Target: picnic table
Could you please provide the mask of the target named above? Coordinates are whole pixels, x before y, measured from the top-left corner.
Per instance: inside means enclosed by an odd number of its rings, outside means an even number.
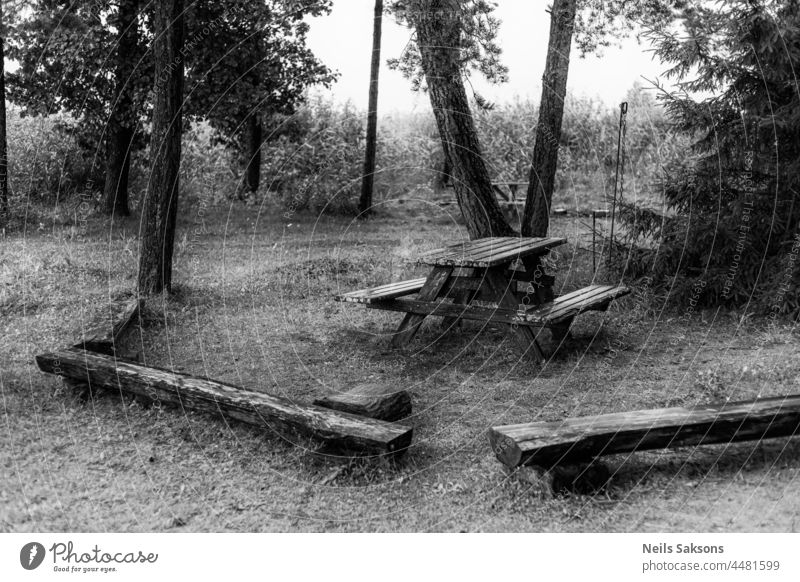
[[[625,286],[593,285],[554,299],[554,277],[544,272],[541,260],[552,249],[565,243],[566,239],[557,237],[492,237],[455,244],[423,254],[416,262],[432,267],[427,277],[404,281],[337,295],[335,300],[366,305],[367,308],[406,312],[393,338],[392,345],[399,348],[409,343],[426,317],[432,315],[444,317],[444,325],[450,328],[463,319],[508,324],[525,351],[531,348],[538,361],[545,361],[545,356],[537,340],[537,329],[545,327],[552,328],[554,339],[559,340],[565,337],[575,316],[588,310],[605,310],[614,299],[630,292]]]

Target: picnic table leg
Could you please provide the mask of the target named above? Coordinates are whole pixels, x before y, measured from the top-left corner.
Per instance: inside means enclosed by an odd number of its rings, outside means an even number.
[[[464,305],[468,305],[472,300],[473,293],[469,291],[461,291],[453,295],[453,304]],[[463,320],[460,317],[448,316],[443,318],[441,325],[442,329],[447,330],[457,325],[460,326]]]
[[[432,301],[439,297],[449,278],[453,270],[453,267],[435,267],[431,272],[419,293],[417,299],[421,301]],[[413,338],[426,315],[407,313],[397,330],[391,342],[391,346],[397,348],[402,348]]]
[[[490,268],[486,272],[486,280],[500,307],[517,311],[522,303],[515,291],[510,280],[505,273],[505,267]],[[529,325],[519,324],[521,325],[511,325],[515,335],[525,351],[532,348],[536,359],[540,362],[545,362],[546,359],[536,339],[536,334]]]

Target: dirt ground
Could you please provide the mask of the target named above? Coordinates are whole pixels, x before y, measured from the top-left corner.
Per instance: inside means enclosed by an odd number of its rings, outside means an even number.
[[[611,484],[595,494],[552,494],[526,471],[509,473],[492,455],[485,431],[494,425],[645,408],[696,404],[797,392],[800,373],[796,330],[734,312],[653,311],[646,288],[615,304],[607,314],[587,313],[576,321],[573,340],[542,366],[522,357],[505,330],[471,324],[444,334],[436,321],[425,325],[407,352],[390,351],[387,340],[400,315],[333,302],[333,293],[422,274],[412,261],[420,252],[466,236],[451,215],[437,207],[382,210],[374,220],[356,223],[344,218],[286,215],[275,209],[236,206],[213,212],[184,211],[177,244],[174,295],[150,299],[142,327],[132,330],[124,350],[149,364],[224,380],[240,386],[304,400],[360,382],[383,382],[407,387],[413,398],[414,445],[399,462],[335,456],[311,441],[180,409],[156,409],[111,392],[86,399],[35,368],[34,355],[71,344],[111,300],[130,292],[135,283],[138,222],[40,226],[7,237],[0,247],[0,390],[3,428],[0,432],[0,531],[45,531],[797,531],[800,512],[800,440],[795,438],[607,456]],[[563,217],[553,227],[571,241],[551,259],[560,293],[592,282],[592,264],[578,217]]]

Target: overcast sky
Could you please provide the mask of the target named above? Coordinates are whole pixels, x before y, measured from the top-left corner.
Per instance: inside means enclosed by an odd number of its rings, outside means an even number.
[[[317,56],[330,67],[340,72],[340,79],[330,92],[338,101],[351,100],[359,107],[366,108],[368,87],[374,0],[334,0],[332,14],[311,20],[309,43]],[[503,50],[503,60],[510,70],[510,82],[500,86],[491,86],[474,81],[478,91],[490,100],[500,103],[516,97],[532,97],[538,102],[547,49],[550,19],[546,10],[550,0],[499,0],[496,14],[502,21],[498,40]],[[633,40],[624,40],[622,48],[607,48],[601,57],[579,58],[573,47],[568,86],[573,93],[596,96],[610,104],[619,103],[636,80],[643,76],[651,80],[665,68],[652,59],[652,55]],[[383,112],[412,110],[419,107],[430,107],[426,96],[415,96],[410,90],[409,82],[398,73],[387,68],[385,59],[399,56],[410,35],[409,30],[396,24],[392,17],[384,16],[380,80],[380,108]]]

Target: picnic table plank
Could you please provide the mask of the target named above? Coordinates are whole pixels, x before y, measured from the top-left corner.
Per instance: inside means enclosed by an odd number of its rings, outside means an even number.
[[[566,239],[555,237],[529,239],[514,237],[506,237],[498,239],[481,239],[475,242],[480,244],[471,247],[472,243],[461,243],[425,253],[418,259],[419,263],[435,266],[469,267],[478,268],[488,268],[511,262],[515,259],[534,254],[542,254],[551,248],[565,243]]]

